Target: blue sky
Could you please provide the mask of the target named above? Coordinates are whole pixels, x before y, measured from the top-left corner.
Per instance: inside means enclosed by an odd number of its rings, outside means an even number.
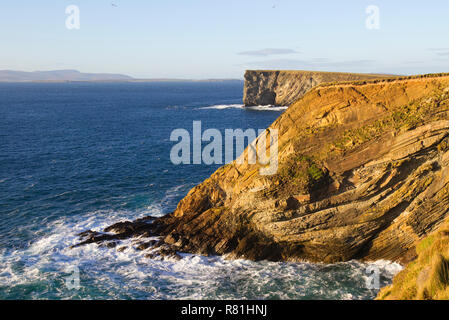
[[[417,1],[393,0],[328,0],[303,1],[299,0],[158,0],[57,0],[15,0],[0,2],[0,34],[2,43],[0,53],[0,68],[27,71],[63,69],[75,69],[85,72],[101,72],[122,73],[141,78],[242,78],[245,69],[295,69],[406,74],[449,72],[449,0]],[[73,4],[80,8],[80,30],[67,30],[65,7]],[[365,11],[368,5],[377,5],[380,11],[380,30],[367,30],[365,22],[368,16]]]

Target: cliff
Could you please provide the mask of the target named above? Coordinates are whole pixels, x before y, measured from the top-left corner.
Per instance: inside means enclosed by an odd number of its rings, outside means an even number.
[[[262,165],[234,162],[219,169],[201,184],[192,189],[180,203],[174,213],[161,218],[119,223],[105,230],[110,233],[85,232],[81,244],[96,242],[108,242],[136,236],[159,236],[161,240],[138,244],[139,248],[149,250],[149,257],[156,254],[176,256],[176,252],[226,255],[230,258],[331,262],[345,261],[353,259],[370,260],[386,259],[406,263],[416,258],[416,243],[437,229],[448,215],[449,199],[449,75],[430,75],[413,77],[385,79],[321,85],[311,90],[289,107],[267,130],[277,129],[279,133],[279,169],[274,176],[262,176],[258,173]]]
[[[243,101],[246,106],[271,105],[284,106],[288,106],[292,103],[300,98],[311,89],[319,84],[330,82],[372,79],[386,76],[385,75],[341,73],[302,71],[257,71],[249,70],[245,72],[244,95]]]

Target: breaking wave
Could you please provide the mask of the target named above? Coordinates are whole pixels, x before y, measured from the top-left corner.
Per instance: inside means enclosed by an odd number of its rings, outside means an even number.
[[[390,284],[392,278],[401,268],[399,264],[383,261],[368,264],[355,261],[330,265],[306,263],[297,263],[255,262],[243,260],[227,260],[222,257],[206,257],[182,253],[182,260],[153,260],[145,257],[145,252],[135,250],[137,239],[130,239],[123,242],[118,247],[126,246],[126,250],[120,251],[91,244],[73,249],[68,248],[77,242],[76,234],[89,229],[100,231],[112,223],[127,219],[134,219],[148,215],[163,215],[158,206],[152,206],[141,212],[119,211],[97,211],[73,218],[65,217],[61,218],[50,225],[51,232],[23,249],[12,250],[2,249],[0,253],[0,300],[18,296],[24,299],[199,299],[371,299],[376,296],[377,290],[367,289],[368,266],[376,266],[380,272],[382,285]],[[74,267],[79,268],[80,282],[80,289],[69,289],[65,284]]]
[[[249,107],[239,104],[225,104],[223,105],[216,105],[205,107],[199,108],[202,109],[213,109],[217,110],[232,109],[244,109],[248,110],[265,111],[283,111],[287,109],[289,107],[283,106],[273,106],[269,105],[263,106],[253,106]]]

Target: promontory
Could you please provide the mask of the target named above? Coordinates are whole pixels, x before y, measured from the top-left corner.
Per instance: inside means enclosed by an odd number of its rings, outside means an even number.
[[[243,101],[245,106],[273,105],[280,106],[288,106],[303,96],[307,92],[314,87],[320,84],[344,81],[365,80],[385,77],[385,75],[352,73],[323,72],[311,71],[291,71],[285,70],[281,71],[275,70],[247,70],[244,76],[244,94]]]

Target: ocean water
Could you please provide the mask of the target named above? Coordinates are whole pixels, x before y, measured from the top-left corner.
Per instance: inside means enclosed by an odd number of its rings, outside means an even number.
[[[180,261],[162,261],[145,258],[143,253],[132,249],[132,240],[128,240],[129,248],[123,252],[93,244],[74,249],[68,248],[77,241],[76,234],[87,229],[99,230],[121,220],[134,219],[148,215],[161,216],[174,210],[178,201],[195,185],[210,175],[219,166],[193,165],[174,166],[170,161],[170,149],[175,143],[170,141],[170,133],[179,127],[192,131],[192,122],[200,120],[203,128],[232,129],[262,129],[270,125],[285,108],[258,107],[246,109],[241,106],[243,82],[77,83],[0,84],[0,299],[304,299],[372,299],[378,291],[367,287],[368,267],[376,267],[380,273],[380,285],[388,284],[401,267],[383,260],[370,264],[351,262],[331,265],[302,263],[251,262],[243,260],[231,261],[218,257],[206,257],[184,254]],[[79,274],[79,287],[68,286],[70,277]]]

